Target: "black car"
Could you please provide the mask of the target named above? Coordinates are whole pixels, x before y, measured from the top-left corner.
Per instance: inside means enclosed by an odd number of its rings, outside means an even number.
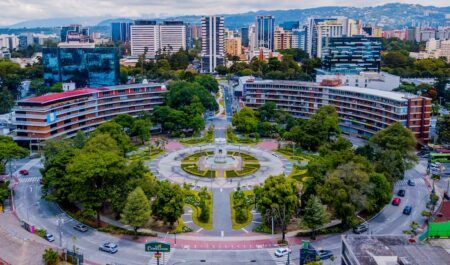
[[[408,185],[411,186],[415,186],[415,181],[414,181],[410,179],[409,181],[408,179]]]
[[[406,206],[403,211],[403,214],[408,215],[410,215],[412,211],[412,206]]]
[[[398,196],[403,197],[405,196],[405,192],[407,192],[403,189],[400,189],[397,193]]]

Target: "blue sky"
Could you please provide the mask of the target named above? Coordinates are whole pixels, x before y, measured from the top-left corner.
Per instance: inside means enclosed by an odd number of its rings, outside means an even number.
[[[274,0],[0,0],[0,25],[8,25],[22,21],[36,19],[69,17],[88,16],[134,17],[161,17],[175,15],[185,15],[192,14],[196,15],[224,13],[236,13],[266,9],[281,9],[308,8],[329,5],[352,6],[368,6],[381,5],[387,3],[397,2],[441,6],[450,6],[450,0],[398,0],[396,1],[384,0]]]

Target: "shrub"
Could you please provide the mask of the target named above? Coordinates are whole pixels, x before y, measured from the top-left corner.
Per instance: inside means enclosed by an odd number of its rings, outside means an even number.
[[[35,232],[35,234],[43,238],[45,237],[47,233],[45,229],[36,229]]]
[[[267,224],[262,223],[258,225],[253,228],[253,232],[262,233],[271,234],[271,228],[266,225]]]
[[[58,252],[52,249],[53,248],[49,248],[44,250],[46,251],[44,252],[42,257],[45,264],[48,265],[55,265],[59,263],[59,256]]]
[[[235,207],[236,222],[242,224],[240,223],[245,223],[248,219],[248,210],[241,206],[239,207]]]

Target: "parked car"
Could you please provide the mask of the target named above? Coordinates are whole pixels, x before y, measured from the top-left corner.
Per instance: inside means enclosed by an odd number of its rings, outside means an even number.
[[[77,230],[81,232],[85,232],[88,231],[88,227],[86,225],[82,224],[78,224],[73,227],[76,231]]]
[[[401,199],[397,197],[395,197],[392,202],[392,205],[397,206],[401,203]]]
[[[118,246],[116,244],[108,242],[106,242],[100,246],[99,249],[101,251],[107,252],[113,254],[117,252],[118,250]]]
[[[54,236],[51,234],[47,233],[44,237],[44,239],[48,240],[46,241],[53,242],[55,240]]]
[[[414,181],[410,179],[408,181],[408,185],[411,186],[415,186],[415,181]]]
[[[18,172],[22,175],[28,175],[29,173],[29,171],[24,169],[23,169]]]
[[[405,196],[405,192],[407,192],[403,189],[400,189],[397,193],[398,196],[403,197]]]
[[[333,251],[327,250],[318,250],[317,252],[317,256],[320,260],[324,260],[332,258],[334,256],[332,252]]]
[[[365,232],[369,230],[369,226],[368,223],[365,223],[361,224],[353,228],[353,232],[357,234],[360,234]]]
[[[409,205],[405,207],[403,211],[403,214],[408,215],[410,215],[412,211],[412,206],[409,206]]]
[[[289,253],[291,253],[291,250],[288,248],[279,248],[275,251],[274,255],[277,257],[282,257],[288,254]]]

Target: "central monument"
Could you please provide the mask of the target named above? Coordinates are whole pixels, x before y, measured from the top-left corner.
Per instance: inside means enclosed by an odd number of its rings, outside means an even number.
[[[214,158],[214,162],[217,163],[226,163],[227,161],[226,138],[215,138],[215,143]]]

